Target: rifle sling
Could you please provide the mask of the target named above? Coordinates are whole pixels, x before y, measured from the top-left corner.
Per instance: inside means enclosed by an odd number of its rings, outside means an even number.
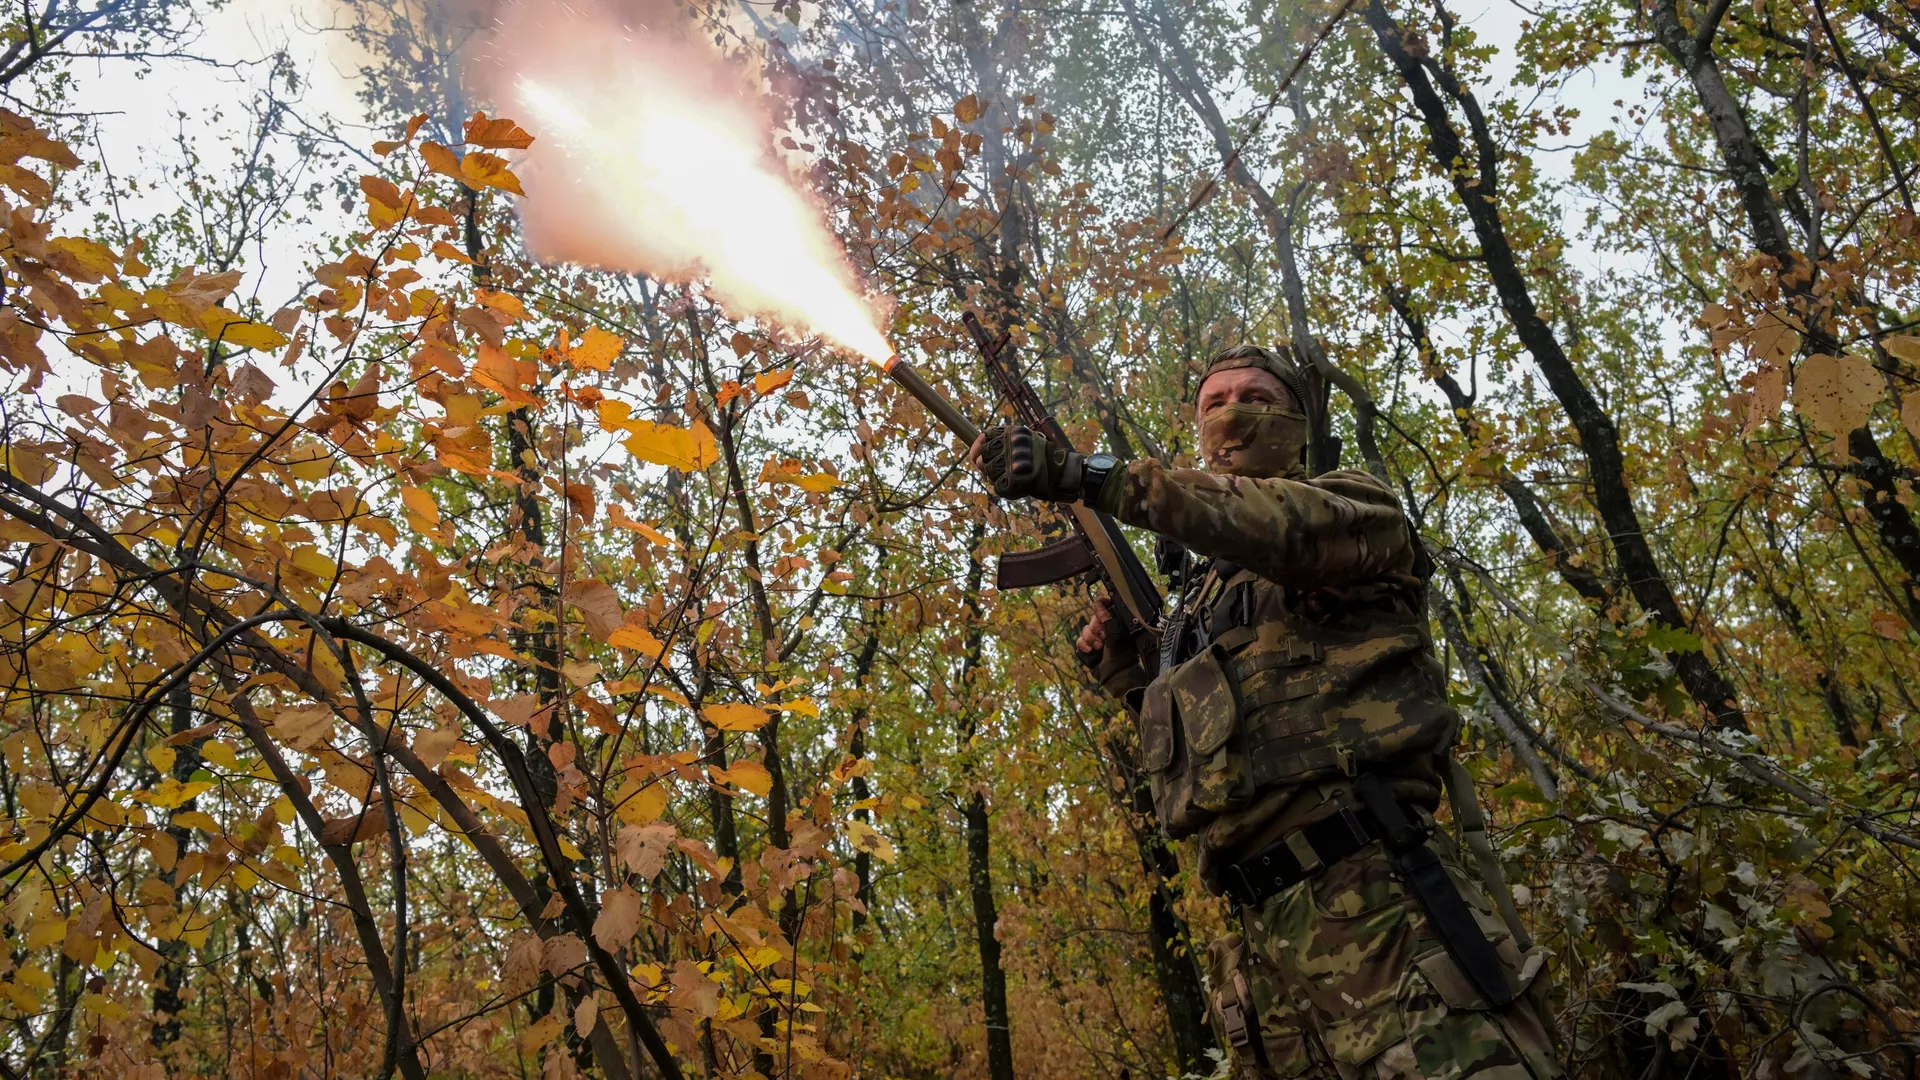
[[[1426,843],[1426,831],[1413,823],[1378,774],[1367,772],[1355,777],[1354,790],[1379,829],[1383,846],[1397,874],[1415,897],[1449,955],[1491,1008],[1501,1009],[1517,996],[1503,964],[1438,856]]]

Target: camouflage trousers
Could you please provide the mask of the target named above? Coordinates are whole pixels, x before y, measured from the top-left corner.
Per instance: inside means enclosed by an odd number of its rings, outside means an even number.
[[[1317,1080],[1545,1080],[1559,1076],[1543,974],[1544,948],[1522,953],[1477,880],[1462,872],[1450,844],[1437,836],[1436,849],[1523,994],[1500,1011],[1491,1010],[1446,953],[1414,898],[1394,879],[1385,855],[1374,845],[1242,913],[1242,934],[1227,935],[1209,946],[1209,978],[1213,1020],[1231,1051],[1235,1080],[1311,1077]]]

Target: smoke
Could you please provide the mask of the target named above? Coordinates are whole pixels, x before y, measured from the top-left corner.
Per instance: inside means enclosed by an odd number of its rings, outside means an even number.
[[[860,291],[845,255],[818,204],[794,175],[773,156],[773,125],[759,80],[719,52],[689,16],[669,0],[629,0],[616,9],[597,0],[525,0],[502,6],[493,35],[475,54],[469,70],[479,89],[537,136],[516,167],[528,195],[520,207],[524,237],[536,258],[631,272],[675,282],[707,281],[710,293],[732,315],[759,317],[800,333],[816,333],[879,364],[891,354],[876,311]]]

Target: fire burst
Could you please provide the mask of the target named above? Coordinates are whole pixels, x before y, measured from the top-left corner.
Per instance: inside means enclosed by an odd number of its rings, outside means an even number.
[[[669,3],[643,13],[650,27],[624,23],[606,10],[584,5],[527,3],[506,9],[479,73],[498,101],[511,101],[539,135],[523,161],[528,198],[521,208],[524,236],[535,257],[645,274],[668,282],[707,281],[711,295],[734,316],[752,316],[823,337],[883,367],[892,355],[873,305],[863,296],[820,208],[772,153],[773,121],[761,104],[765,90],[714,49]]]

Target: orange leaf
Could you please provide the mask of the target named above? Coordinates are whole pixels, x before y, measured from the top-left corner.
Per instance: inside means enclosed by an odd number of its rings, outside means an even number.
[[[511,120],[504,118],[489,118],[484,111],[477,113],[466,122],[464,133],[465,141],[470,145],[499,149],[524,149],[531,145],[535,138]]]
[[[754,377],[754,385],[756,392],[763,395],[768,394],[783,387],[789,383],[793,376],[793,369],[785,370],[761,374]]]
[[[461,160],[458,175],[473,188],[493,187],[518,195],[525,195],[517,178],[509,169],[504,158],[481,151],[468,152]]]
[[[609,369],[613,360],[620,354],[626,344],[623,338],[595,327],[589,327],[583,334],[581,342],[569,351],[569,359],[576,368],[605,371]]]
[[[423,161],[430,171],[439,173],[462,180],[460,159],[447,146],[431,141],[426,141],[421,144],[420,151]]]

